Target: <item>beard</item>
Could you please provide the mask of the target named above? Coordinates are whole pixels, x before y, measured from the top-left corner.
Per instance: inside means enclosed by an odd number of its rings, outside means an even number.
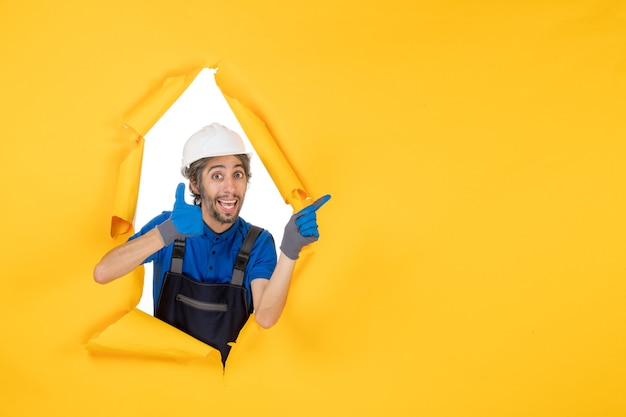
[[[231,224],[235,222],[239,216],[243,201],[243,197],[235,194],[227,195],[219,195],[214,197],[210,196],[205,192],[204,187],[200,187],[201,205],[207,209],[210,216],[221,224]],[[237,199],[237,204],[235,212],[223,214],[218,208],[219,204],[218,200],[222,199],[233,198],[233,197]]]

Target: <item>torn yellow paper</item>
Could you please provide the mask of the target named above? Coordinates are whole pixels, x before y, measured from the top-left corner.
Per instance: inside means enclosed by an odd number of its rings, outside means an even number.
[[[122,354],[132,354],[153,357],[159,357],[183,360],[205,357],[211,354],[215,354],[216,361],[220,361],[219,353],[214,349],[170,325],[147,314],[137,309],[133,309],[116,322],[111,325],[103,332],[93,337],[87,344],[87,348],[92,351]]]
[[[140,136],[145,136],[152,127],[189,86],[203,68],[199,67],[189,73],[169,78],[164,81],[161,87],[144,100],[128,114],[124,120],[125,127],[133,130]]]
[[[111,237],[115,238],[120,235],[127,233],[132,229],[137,207],[137,201],[139,190],[139,184],[138,179],[141,175],[141,171],[144,145],[144,138],[140,136],[129,153],[120,166],[111,222]]]
[[[224,95],[229,105],[233,111],[249,139],[285,201],[289,204],[297,211],[312,203],[312,199],[309,197],[300,181],[274,139],[269,132],[265,123],[252,111],[246,107],[237,99]]]
[[[136,210],[139,187],[139,180],[143,155],[144,138],[147,133],[158,120],[194,80],[202,68],[198,68],[190,73],[166,79],[158,90],[153,92],[126,116],[123,125],[134,136],[137,143],[123,162],[120,168],[111,225],[111,236],[115,237],[131,230]]]

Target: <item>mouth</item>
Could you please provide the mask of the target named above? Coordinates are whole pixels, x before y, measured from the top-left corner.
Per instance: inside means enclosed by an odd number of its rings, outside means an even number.
[[[220,199],[217,199],[217,203],[220,208],[226,213],[233,213],[236,211],[238,204],[238,199],[232,198],[224,198]]]

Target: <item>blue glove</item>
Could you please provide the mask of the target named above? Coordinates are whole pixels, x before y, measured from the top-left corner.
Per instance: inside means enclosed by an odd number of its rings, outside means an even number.
[[[203,233],[203,227],[202,212],[200,206],[191,205],[187,204],[184,199],[185,185],[181,182],[177,187],[174,207],[170,218],[156,227],[160,234],[165,244],[168,245],[178,239],[200,235]]]
[[[295,260],[299,258],[299,253],[303,247],[313,242],[318,240],[319,236],[318,228],[316,220],[316,211],[330,199],[330,194],[317,199],[312,205],[306,207],[293,215],[285,227],[285,229],[280,249],[290,259]]]

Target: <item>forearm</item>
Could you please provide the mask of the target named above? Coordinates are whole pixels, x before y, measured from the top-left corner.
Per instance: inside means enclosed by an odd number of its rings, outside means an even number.
[[[281,252],[275,269],[269,281],[261,280],[257,280],[266,283],[255,309],[255,320],[264,328],[268,328],[274,325],[278,320],[285,306],[289,290],[296,261],[289,258]]]
[[[292,277],[296,262],[303,247],[312,243],[318,239],[319,235],[316,218],[316,211],[330,199],[330,195],[326,195],[294,214],[287,223],[280,248],[280,256],[275,269],[269,281],[258,279],[252,281],[252,290],[255,307],[255,319],[263,328],[269,328],[277,322],[285,306]]]
[[[94,269],[94,280],[99,283],[104,284],[112,281],[130,272],[142,263],[148,257],[163,247],[164,243],[157,229],[156,228],[133,240],[131,240],[109,251],[96,266]]]

